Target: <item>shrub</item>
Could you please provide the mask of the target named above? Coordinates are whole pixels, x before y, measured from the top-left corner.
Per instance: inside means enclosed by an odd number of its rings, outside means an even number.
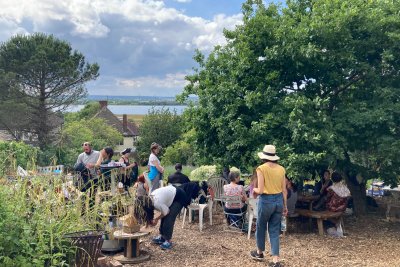
[[[203,165],[198,168],[193,170],[190,175],[190,179],[193,181],[202,181],[207,180],[212,177],[219,176],[219,174],[217,171],[217,167],[214,165]]]

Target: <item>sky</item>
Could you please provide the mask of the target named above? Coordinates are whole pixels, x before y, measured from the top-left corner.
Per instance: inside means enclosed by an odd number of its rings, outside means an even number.
[[[181,93],[186,83],[184,77],[192,72],[192,68],[197,66],[193,59],[194,51],[198,49],[207,55],[215,45],[224,45],[226,41],[223,36],[223,28],[233,29],[242,23],[241,5],[246,0],[55,0],[0,0],[0,42],[5,42],[16,34],[31,34],[35,32],[42,32],[70,42],[72,48],[81,52],[89,63],[97,63],[101,66],[99,79],[85,84],[90,95],[173,96]]]

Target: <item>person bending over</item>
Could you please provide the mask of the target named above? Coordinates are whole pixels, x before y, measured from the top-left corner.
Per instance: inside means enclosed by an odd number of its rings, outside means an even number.
[[[178,187],[170,185],[156,189],[150,194],[153,202],[153,213],[155,209],[160,212],[159,216],[151,220],[152,215],[149,211],[148,222],[149,223],[154,226],[161,220],[159,231],[159,236],[152,239],[152,243],[160,245],[161,249],[167,250],[172,248],[172,238],[175,220],[183,207],[186,207],[192,202],[190,201],[198,196],[200,189],[199,184],[191,182]]]

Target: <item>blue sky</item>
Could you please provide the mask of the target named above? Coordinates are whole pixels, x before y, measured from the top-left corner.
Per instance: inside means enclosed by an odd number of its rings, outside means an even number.
[[[42,32],[53,35],[70,43],[73,48],[84,54],[90,63],[97,62],[100,66],[100,78],[87,84],[89,94],[106,95],[130,95],[173,96],[181,92],[186,82],[184,78],[196,64],[192,58],[195,48],[206,54],[217,44],[226,44],[221,31],[225,28],[232,29],[242,21],[241,6],[245,0],[80,0],[0,0],[0,42],[6,41],[15,34],[31,34],[35,32]]]

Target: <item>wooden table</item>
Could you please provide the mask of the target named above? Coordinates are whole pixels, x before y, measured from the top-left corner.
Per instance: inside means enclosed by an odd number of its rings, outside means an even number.
[[[313,202],[319,198],[319,195],[304,195],[300,194],[302,195],[298,195],[298,197],[297,201],[299,202],[308,203],[309,207],[309,210],[312,210],[312,206]]]
[[[145,251],[141,251],[139,247],[140,245],[140,238],[149,235],[149,232],[137,232],[132,234],[123,232],[122,230],[118,230],[113,233],[114,238],[124,240],[125,244],[124,255],[119,255],[112,258],[124,264],[139,263],[147,260],[150,258],[150,254]]]
[[[301,216],[317,219],[317,223],[319,232],[319,236],[324,234],[323,225],[323,220],[327,220],[332,218],[338,218],[341,222],[342,224],[342,220],[343,212],[320,211],[315,211],[303,209],[296,209],[296,213],[297,213]]]

